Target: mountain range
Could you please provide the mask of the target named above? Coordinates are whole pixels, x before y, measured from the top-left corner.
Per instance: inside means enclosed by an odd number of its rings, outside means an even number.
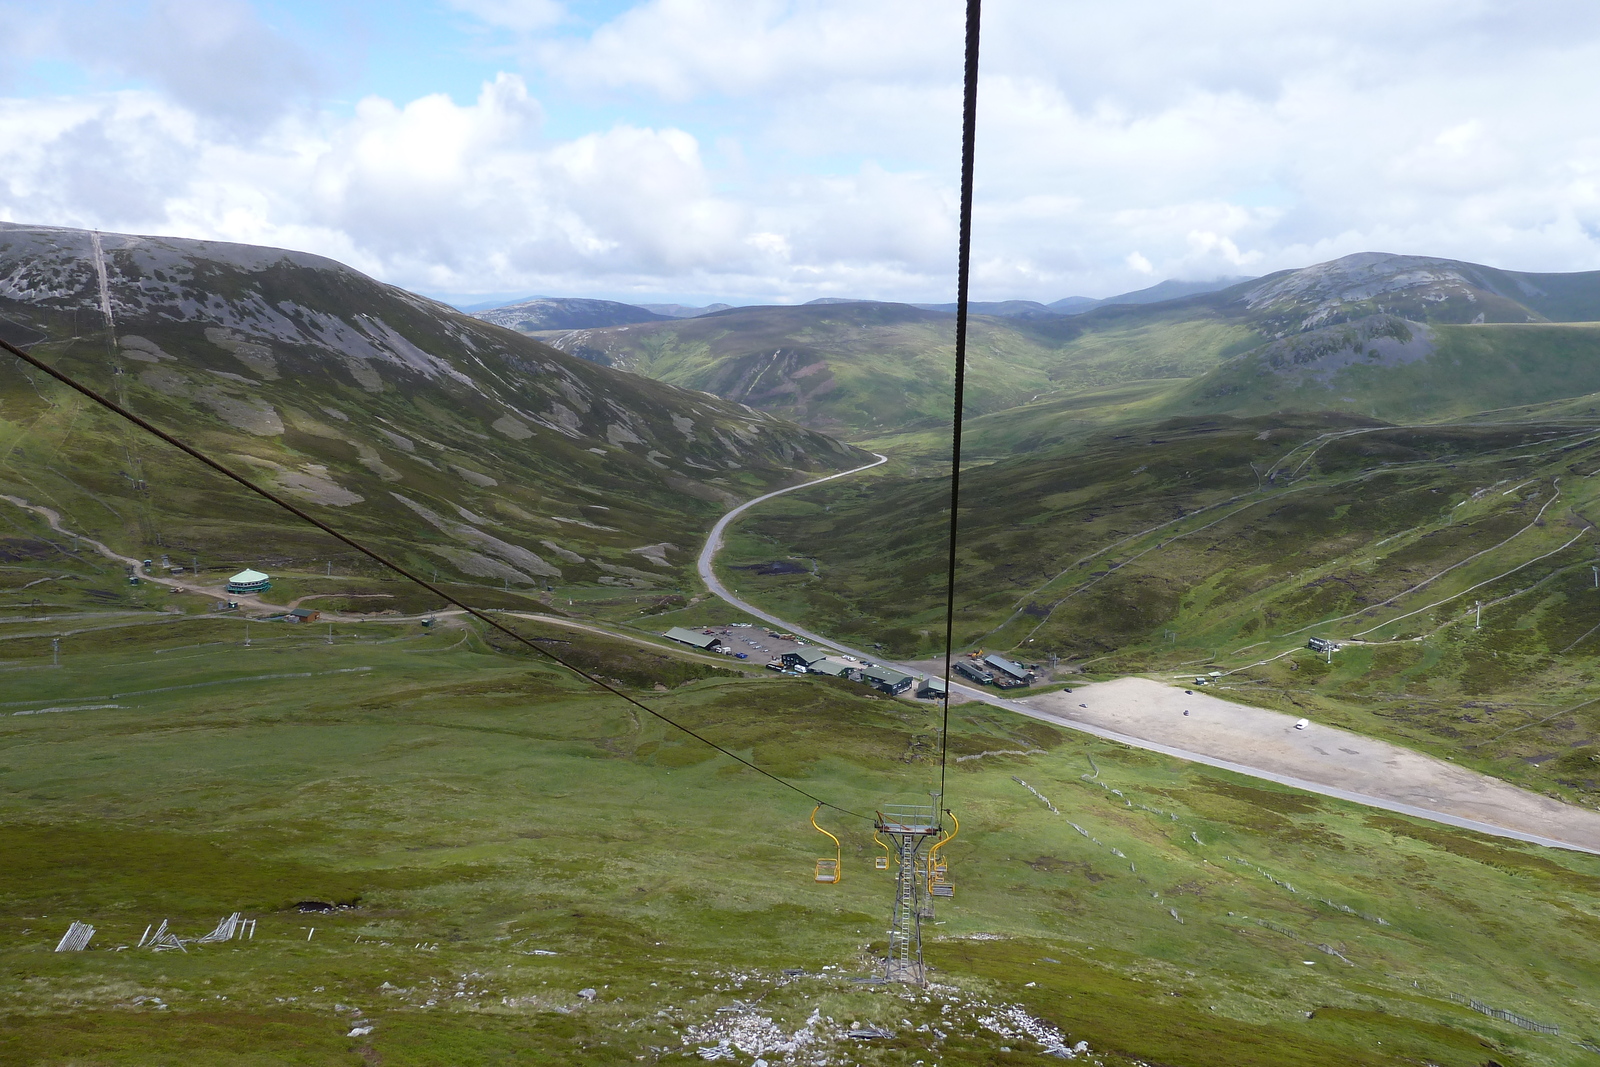
[[[723,302],[697,307],[674,304],[637,304],[582,298],[534,297],[502,304],[474,305],[462,309],[487,321],[529,333],[550,330],[591,328],[670,319],[695,318],[735,307]],[[1140,290],[1104,298],[1069,297],[1047,304],[1026,300],[972,302],[969,309],[976,314],[1021,318],[1078,314],[1096,307],[1112,304],[1147,304],[1217,290],[1246,279],[1242,277],[1225,277],[1207,281],[1168,281]],[[851,298],[825,297],[806,302],[810,305],[873,302]],[[924,310],[955,312],[955,303],[933,304],[911,304]]]
[[[1269,411],[1277,409],[1358,411],[1379,418],[1458,414],[1506,403],[1537,403],[1600,389],[1595,333],[1562,325],[1600,319],[1600,273],[1540,274],[1508,271],[1441,258],[1367,253],[1162,300],[1174,287],[1147,290],[1148,302],[1105,303],[1071,315],[973,315],[968,340],[967,415],[995,420],[1005,410],[1024,422],[1064,404],[1086,419],[1095,391],[1110,389],[1117,419],[1135,399],[1145,415]],[[886,435],[934,429],[946,418],[953,356],[954,315],[938,308],[877,302],[833,300],[803,305],[736,308],[693,319],[540,333],[552,345],[584,358],[731,399],[851,439],[886,441]]]

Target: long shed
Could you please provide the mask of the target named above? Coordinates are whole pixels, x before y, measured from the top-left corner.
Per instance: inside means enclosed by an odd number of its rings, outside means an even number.
[[[1033,677],[1032,672],[1023,666],[997,654],[985,655],[983,663],[1020,682],[1030,682]]]

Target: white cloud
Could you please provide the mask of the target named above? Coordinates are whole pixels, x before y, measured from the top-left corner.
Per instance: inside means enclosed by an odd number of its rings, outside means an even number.
[[[245,0],[157,0],[133,6],[101,0],[62,0],[48,4],[0,3],[0,34],[6,39],[8,60],[17,67],[36,58],[71,61],[95,78],[130,81],[160,92],[172,102],[215,122],[212,135],[250,134],[316,96],[329,82],[324,66],[309,49],[265,23]]]
[[[0,2],[0,26],[27,56],[111,56],[134,86],[0,101],[0,212],[10,218],[290,244],[336,256],[392,281],[437,292],[674,293],[800,299],[822,294],[944,299],[953,287],[961,16],[958,0],[647,0],[590,29],[556,0],[451,0],[453,8],[525,62],[524,76],[502,73],[464,104],[432,91],[318,106],[319,53],[267,25],[239,0],[164,0],[109,16],[74,44],[61,35],[64,20]],[[980,111],[974,290],[984,298],[1107,294],[1162,278],[1263,272],[1366,249],[1453,255],[1527,270],[1600,269],[1600,114],[1577,105],[1600,89],[1600,7],[1575,0],[1546,0],[1537,19],[1490,0],[1349,0],[1335,20],[1319,5],[1243,0],[1201,5],[1164,0],[1118,5],[988,0]],[[141,45],[121,52],[102,45],[113,29]],[[604,115],[574,132],[570,115]]]
[[[959,5],[918,0],[878,0],[868,4],[821,0],[646,0],[585,37],[544,42],[535,53],[544,66],[573,83],[595,87],[640,89],[678,101],[706,93],[741,97],[790,94],[799,86],[810,88],[837,82],[887,83],[904,82],[943,84],[949,80],[944,71],[952,56],[959,62],[962,17]]]

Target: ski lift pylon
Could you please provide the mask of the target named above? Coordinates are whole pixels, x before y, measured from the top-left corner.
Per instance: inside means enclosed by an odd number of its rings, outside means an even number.
[[[811,814],[811,825],[819,832],[829,837],[835,843],[836,853],[834,859],[818,858],[815,867],[815,881],[819,883],[838,884],[842,879],[842,847],[838,838],[818,825],[815,817],[821,806],[820,802]]]

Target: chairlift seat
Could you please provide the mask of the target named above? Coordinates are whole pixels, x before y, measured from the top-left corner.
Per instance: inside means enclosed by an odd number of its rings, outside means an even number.
[[[875,868],[879,870],[887,870],[889,867],[889,860],[887,856],[875,857]]]
[[[834,859],[817,859],[815,873],[815,881],[819,883],[835,883],[839,881],[838,861]]]

